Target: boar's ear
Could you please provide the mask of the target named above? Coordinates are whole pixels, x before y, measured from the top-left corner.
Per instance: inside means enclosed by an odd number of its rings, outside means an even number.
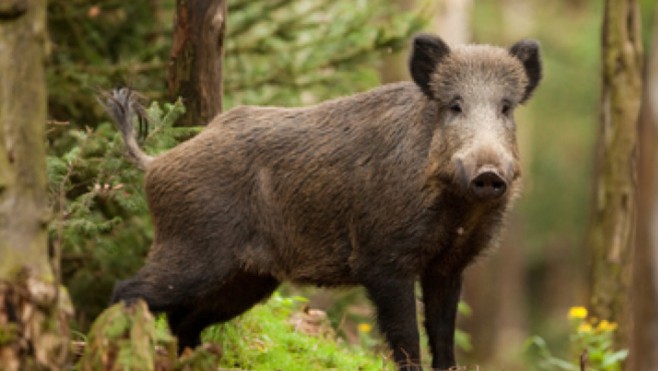
[[[528,85],[527,85],[521,102],[526,101],[531,95],[534,90],[537,86],[542,76],[542,70],[539,49],[539,43],[534,40],[522,40],[513,45],[509,50],[510,54],[520,60],[525,69],[526,74],[528,78]]]
[[[427,34],[418,34],[413,41],[413,49],[410,58],[410,72],[413,79],[426,95],[433,99],[433,94],[430,86],[431,76],[439,62],[450,52],[448,45],[442,40],[435,36]]]

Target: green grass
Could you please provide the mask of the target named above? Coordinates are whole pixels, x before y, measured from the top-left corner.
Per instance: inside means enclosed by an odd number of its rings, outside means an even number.
[[[203,334],[203,341],[217,343],[222,347],[223,353],[220,366],[224,368],[250,370],[284,370],[288,371],[301,370],[395,370],[392,362],[382,354],[377,354],[357,346],[350,346],[340,339],[330,335],[323,337],[310,336],[296,331],[289,320],[292,314],[300,310],[305,299],[297,297],[288,298],[276,293],[265,303],[255,307],[245,314],[228,323],[210,327]]]

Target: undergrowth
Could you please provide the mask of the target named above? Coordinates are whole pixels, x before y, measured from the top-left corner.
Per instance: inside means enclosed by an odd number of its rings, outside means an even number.
[[[204,341],[220,344],[222,351],[221,367],[251,370],[326,370],[330,369],[341,370],[396,370],[395,366],[387,356],[370,351],[355,345],[350,345],[331,333],[327,333],[323,336],[308,335],[296,330],[290,319],[293,314],[302,310],[305,299],[300,297],[284,297],[276,293],[266,303],[258,305],[243,315],[230,322],[210,327],[203,334]]]

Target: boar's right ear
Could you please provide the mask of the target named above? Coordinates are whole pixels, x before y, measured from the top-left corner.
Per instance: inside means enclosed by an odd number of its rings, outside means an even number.
[[[410,72],[412,77],[415,82],[428,97],[433,98],[432,90],[430,85],[431,77],[440,61],[449,54],[450,49],[444,41],[435,36],[427,34],[418,34],[413,41],[413,49],[410,58]]]
[[[534,40],[521,40],[515,44],[509,49],[509,53],[520,60],[525,70],[528,80],[528,84],[524,92],[524,95],[521,101],[522,102],[526,101],[531,95],[537,86],[542,76],[542,70],[540,53],[539,51],[540,47],[538,42]]]

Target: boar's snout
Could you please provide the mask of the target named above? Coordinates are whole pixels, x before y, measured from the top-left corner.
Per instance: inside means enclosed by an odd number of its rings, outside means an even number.
[[[508,187],[508,183],[494,168],[486,167],[479,170],[477,174],[470,180],[468,186],[469,192],[477,198],[483,200],[494,200],[502,197],[507,191]]]
[[[453,159],[457,171],[460,187],[464,193],[473,199],[483,202],[494,201],[501,199],[509,193],[512,187],[512,184],[519,175],[519,171],[517,163],[512,157],[503,151],[485,147],[474,151],[470,151],[464,155],[456,155]]]

